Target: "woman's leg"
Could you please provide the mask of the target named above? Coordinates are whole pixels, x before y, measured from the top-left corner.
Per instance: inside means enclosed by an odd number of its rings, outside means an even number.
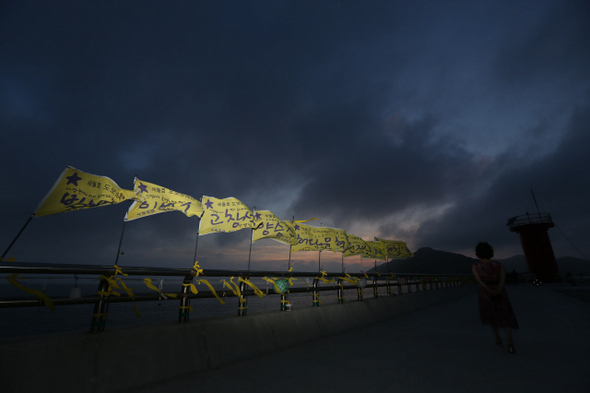
[[[502,340],[499,331],[498,326],[492,324],[491,326],[495,336],[496,336],[496,343],[499,347],[500,346],[502,345]]]
[[[512,329],[509,327],[505,327],[505,329],[507,337],[508,347],[508,351],[511,353],[515,353],[515,351],[512,336]]]

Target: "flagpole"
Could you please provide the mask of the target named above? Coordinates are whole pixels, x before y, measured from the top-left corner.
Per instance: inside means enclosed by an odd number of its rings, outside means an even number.
[[[318,272],[321,272],[321,251],[323,250],[319,250],[318,259]],[[323,223],[320,223],[320,227],[323,227]]]
[[[251,256],[253,239],[253,232],[254,228],[251,228],[250,244],[249,249],[248,265],[248,269],[246,270],[250,271],[251,260]],[[255,211],[255,207],[254,205],[252,210],[253,212]]]
[[[289,253],[288,266],[288,270],[292,269],[291,268],[291,258],[292,250],[292,246],[293,245],[289,244]],[[294,215],[292,219],[292,223],[294,226]]]
[[[28,219],[24,225],[13,240],[5,251],[2,255],[1,258],[4,258],[13,245],[20,236],[25,229],[28,225],[34,216],[33,213]]]
[[[124,219],[122,230],[118,247],[117,256],[116,255],[115,265],[117,265],[121,249],[122,242],[125,230],[126,222]]]
[[[199,234],[201,218],[199,216],[199,225],[197,229],[197,233],[195,245],[194,257],[193,258],[193,263],[197,261],[197,254],[198,244]]]

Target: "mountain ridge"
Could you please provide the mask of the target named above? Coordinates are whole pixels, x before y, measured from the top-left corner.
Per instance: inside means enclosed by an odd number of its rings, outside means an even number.
[[[436,250],[429,247],[424,247],[419,249],[415,252],[413,257],[405,259],[394,259],[386,263],[377,264],[377,271],[380,273],[408,273],[431,274],[471,274],[471,267],[478,259],[465,256],[461,254],[440,250]],[[573,273],[573,274],[586,273],[590,272],[590,262],[583,259],[571,257],[563,257],[556,259],[560,274]],[[528,269],[524,255],[517,255],[504,259],[494,259],[501,263],[509,274],[514,270],[519,273],[528,273]],[[366,272],[371,273],[375,271],[375,267]]]

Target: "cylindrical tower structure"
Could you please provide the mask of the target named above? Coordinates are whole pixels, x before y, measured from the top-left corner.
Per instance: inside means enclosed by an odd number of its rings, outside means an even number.
[[[518,233],[520,238],[522,247],[529,271],[537,276],[537,278],[543,282],[554,282],[558,273],[558,269],[555,257],[547,230],[555,226],[549,214],[544,213],[532,214],[527,213],[524,215],[518,216],[510,218],[507,224],[512,232]]]

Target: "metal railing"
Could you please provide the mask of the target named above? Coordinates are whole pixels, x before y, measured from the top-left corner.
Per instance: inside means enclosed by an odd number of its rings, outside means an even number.
[[[279,310],[284,311],[290,310],[286,292],[276,291],[263,293],[251,282],[249,278],[261,278],[274,284],[279,280],[313,279],[312,284],[303,286],[290,285],[288,293],[310,293],[313,307],[320,307],[319,293],[325,291],[337,291],[338,303],[344,302],[344,290],[356,289],[358,300],[363,300],[363,288],[373,288],[373,298],[380,298],[379,288],[386,288],[386,296],[393,296],[414,291],[460,286],[474,281],[470,274],[437,275],[425,274],[336,273],[318,272],[257,271],[201,269],[197,266],[190,268],[118,267],[112,266],[30,263],[12,263],[0,265],[0,274],[10,274],[9,281],[14,282],[21,275],[29,274],[50,276],[62,278],[74,275],[76,279],[81,276],[98,276],[99,283],[96,295],[81,297],[57,297],[50,300],[52,306],[63,306],[83,304],[94,304],[90,332],[102,332],[105,328],[109,303],[173,300],[179,301],[178,322],[182,323],[190,321],[191,299],[216,298],[220,299],[213,286],[209,286],[209,291],[191,291],[191,285],[196,281],[203,281],[219,278],[230,278],[231,285],[226,279],[224,285],[229,284],[230,290],[224,292],[224,297],[239,297],[237,316],[247,315],[247,297],[258,295],[280,297]],[[33,296],[0,299],[0,308],[34,307],[47,304],[48,297],[41,292],[21,287],[21,289]],[[177,292],[164,292],[152,285],[149,277],[177,277],[183,280]],[[155,291],[151,293],[134,294],[126,288],[124,281],[129,276],[143,276],[145,283]],[[122,293],[114,293],[113,287],[117,287]],[[397,293],[392,293],[392,287],[397,289]],[[237,282],[233,283],[233,278],[237,278]],[[320,287],[320,283],[328,284]]]

